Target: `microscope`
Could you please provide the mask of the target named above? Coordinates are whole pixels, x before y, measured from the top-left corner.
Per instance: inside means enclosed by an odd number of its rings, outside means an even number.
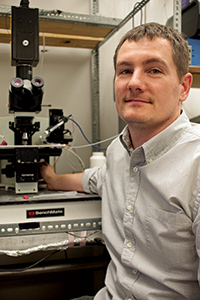
[[[11,50],[11,65],[16,67],[16,77],[11,80],[9,91],[9,113],[14,114],[14,122],[9,122],[9,127],[14,133],[14,146],[0,146],[0,159],[5,159],[9,162],[1,172],[9,178],[15,177],[15,190],[16,194],[31,193],[38,193],[39,165],[40,162],[49,162],[49,156],[58,156],[61,154],[64,140],[63,137],[64,124],[68,119],[62,116],[62,110],[50,110],[50,122],[47,130],[48,134],[47,140],[51,143],[60,143],[60,146],[53,144],[32,145],[32,137],[35,132],[40,130],[40,122],[34,122],[35,115],[41,111],[44,83],[43,79],[39,77],[32,77],[32,67],[36,67],[39,61],[39,13],[38,9],[29,8],[29,1],[22,0],[19,7],[12,6]],[[56,122],[62,125],[56,126]]]

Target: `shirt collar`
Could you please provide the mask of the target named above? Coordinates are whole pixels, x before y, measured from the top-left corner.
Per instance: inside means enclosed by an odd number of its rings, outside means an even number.
[[[180,116],[171,124],[168,127],[145,143],[140,147],[136,149],[143,148],[139,150],[143,150],[145,162],[150,163],[154,161],[154,160],[158,158],[172,148],[173,145],[177,143],[177,142],[183,134],[191,128],[191,124],[188,118],[185,113],[186,112],[182,112]],[[133,148],[128,127],[127,125],[122,132],[120,136],[120,138],[121,142],[130,155],[134,152],[134,148]]]

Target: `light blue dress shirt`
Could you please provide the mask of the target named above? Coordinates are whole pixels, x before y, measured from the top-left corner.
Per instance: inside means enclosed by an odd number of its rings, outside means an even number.
[[[91,193],[98,193],[102,198],[102,226],[105,242],[111,257],[111,261],[108,267],[104,288],[95,296],[95,300],[129,300],[133,299],[144,300],[200,300],[200,289],[199,285],[200,277],[199,261],[200,253],[200,140],[200,125],[190,123],[184,111],[179,118],[167,128],[137,149],[132,149],[127,127],[117,139],[112,142],[107,151],[107,163],[101,168],[88,169],[84,172],[82,183],[85,191]]]

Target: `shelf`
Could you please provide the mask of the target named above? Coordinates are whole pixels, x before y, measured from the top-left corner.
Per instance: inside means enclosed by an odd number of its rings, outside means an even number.
[[[193,79],[192,88],[200,88],[200,66],[191,66],[190,65],[189,70],[192,74],[193,75]]]
[[[103,41],[106,36],[120,23],[121,19],[103,17],[90,15],[76,14],[57,11],[49,11],[39,10],[39,44],[41,45],[63,47],[70,47],[81,48],[94,49],[99,43]],[[11,39],[11,7],[4,5],[0,5],[0,43],[10,43]]]
[[[200,66],[190,66],[189,69],[189,71],[193,74],[200,74]]]

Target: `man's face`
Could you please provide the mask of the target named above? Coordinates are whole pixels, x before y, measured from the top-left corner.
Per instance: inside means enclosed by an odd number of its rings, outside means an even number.
[[[115,85],[115,94],[116,106],[119,116],[128,124],[130,128],[139,128],[151,130],[156,134],[161,131],[174,121],[180,114],[180,104],[187,98],[188,92],[185,91],[184,78],[180,82],[172,56],[172,49],[171,44],[167,39],[156,37],[152,40],[147,38],[143,38],[137,42],[133,41],[125,41],[118,53],[116,66]]]

